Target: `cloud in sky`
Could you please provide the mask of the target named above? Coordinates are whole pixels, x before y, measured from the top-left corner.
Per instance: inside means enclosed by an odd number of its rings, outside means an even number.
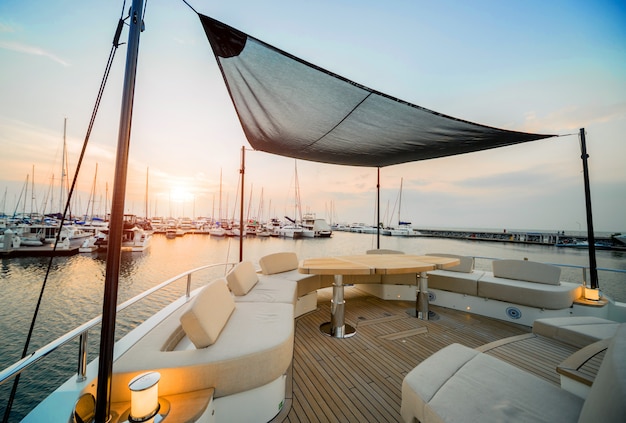
[[[576,131],[581,127],[599,123],[607,123],[626,119],[626,102],[618,102],[610,104],[601,104],[594,107],[590,107],[570,106],[553,111],[543,116],[539,115],[534,111],[527,112],[525,115],[524,130],[531,132],[539,132],[548,128]]]
[[[70,66],[70,63],[55,55],[41,48],[35,46],[31,46],[16,42],[6,41],[0,41],[0,48],[16,52],[25,54],[45,57],[50,59],[64,66]]]

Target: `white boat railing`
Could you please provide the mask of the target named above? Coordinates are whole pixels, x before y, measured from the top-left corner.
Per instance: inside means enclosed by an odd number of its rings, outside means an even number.
[[[29,354],[17,362],[10,366],[0,372],[0,385],[11,379],[41,360],[62,346],[79,337],[79,345],[77,377],[80,382],[85,379],[88,361],[87,356],[87,346],[88,332],[102,322],[102,315],[100,315],[57,338],[46,345]],[[195,268],[177,275],[141,293],[117,306],[118,313],[144,299],[158,291],[187,276],[186,290],[185,295],[188,299],[191,293],[192,274],[212,268],[224,266],[226,271],[237,263],[235,262],[225,262],[223,263],[211,264]]]

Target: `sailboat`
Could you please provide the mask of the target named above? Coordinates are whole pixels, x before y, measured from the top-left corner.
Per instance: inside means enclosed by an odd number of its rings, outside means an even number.
[[[409,349],[414,342],[409,338],[427,332],[430,340],[443,330],[446,337],[450,326],[462,326],[474,316],[444,301],[446,325],[409,319],[398,309],[415,297],[415,285],[391,298],[355,292],[354,302],[362,305],[361,333],[349,341],[314,337],[320,322],[315,310],[317,289],[312,297],[314,302],[310,319],[303,315],[297,332],[289,305],[259,301],[235,302],[220,278],[190,293],[192,269],[179,276],[188,278],[188,292],[149,318],[122,339],[115,343],[116,312],[147,296],[141,295],[117,306],[117,289],[123,230],[123,216],[135,79],[140,34],[143,27],[143,0],[133,0],[128,19],[129,33],[107,258],[102,317],[86,323],[3,371],[1,381],[6,381],[73,339],[80,338],[79,371],[42,402],[25,418],[25,422],[52,421],[218,421],[284,421],[290,407],[300,407],[302,421],[309,416],[330,420],[375,420],[379,416],[399,415],[400,384],[407,369],[397,370],[399,361],[417,363],[425,358],[415,358],[426,346]],[[410,161],[455,154],[546,138],[550,135],[520,133],[473,124],[410,105],[324,71],[211,18],[199,14],[250,144],[263,151],[330,163],[380,167]],[[567,318],[576,313],[626,318],[625,306],[606,301],[590,311],[581,305],[555,311],[551,315]],[[520,309],[512,305],[493,327],[493,340],[499,340],[497,333],[533,335],[519,327]],[[406,123],[425,119],[438,128],[436,137],[406,125],[404,129],[417,137],[408,146],[397,142],[405,135],[387,130],[400,120]],[[314,120],[309,112],[301,116],[291,113],[294,105],[324,97],[324,92],[334,94],[333,109],[304,104],[321,114]],[[99,358],[87,364],[86,333],[102,322]],[[245,107],[244,95],[251,94],[257,101],[268,101],[275,115],[270,119]],[[278,342],[281,348],[258,351],[265,359],[245,354],[251,345],[265,345]],[[599,400],[597,411],[624,411],[624,404]],[[412,329],[379,332],[378,326],[399,321]],[[344,108],[341,129],[334,118],[329,130],[327,113],[333,113]],[[474,303],[475,309],[503,306],[487,298]],[[353,376],[362,367],[375,368],[370,380]],[[467,407],[475,410],[493,403],[489,396]],[[298,342],[309,339],[308,348],[293,348],[293,340],[299,336]],[[301,79],[300,71],[310,75],[303,88],[293,82]],[[369,406],[380,398],[388,398],[389,407]],[[294,95],[290,102],[273,94],[287,91]],[[432,367],[431,376],[456,372]],[[359,348],[351,348],[352,341],[359,342],[359,336],[368,341]],[[150,289],[150,293],[173,283],[178,277]],[[305,395],[320,388],[327,389],[323,396]],[[458,137],[463,141],[449,150],[444,147]],[[271,71],[278,64],[286,65],[290,72]],[[236,365],[229,361],[230,354],[242,353]],[[247,337],[231,328],[252,328]],[[272,380],[259,382],[259,375],[276,374]],[[468,330],[454,333],[459,340],[468,338]],[[495,408],[507,410],[508,401],[502,401]],[[213,307],[199,307],[207,301],[214,301]],[[232,387],[241,383],[246,387],[236,392]],[[445,298],[445,289],[432,292]],[[296,382],[293,386],[286,381],[292,375]],[[459,398],[445,401],[453,407]],[[486,317],[480,327],[490,327]],[[475,392],[461,389],[461,396]],[[318,95],[302,95],[311,89]],[[247,275],[257,276],[253,266]],[[269,123],[276,130],[268,131],[265,125]],[[212,378],[212,372],[219,372],[220,378]],[[516,383],[507,379],[508,389]],[[222,348],[224,339],[231,348]],[[346,154],[346,141],[352,149]],[[531,408],[543,405],[533,401]],[[306,377],[313,373],[321,379]],[[535,309],[537,316],[545,310]]]
[[[399,195],[398,199],[398,225],[392,228],[387,229],[387,234],[393,236],[418,236],[419,234],[418,232],[414,231],[411,225],[411,222],[403,221],[401,219],[402,192],[403,182],[403,178],[401,178]]]
[[[213,219],[213,224],[209,231],[210,236],[223,237],[226,235],[226,230],[223,226],[222,223],[222,173],[220,169],[220,186],[219,193],[218,216],[218,220]]]

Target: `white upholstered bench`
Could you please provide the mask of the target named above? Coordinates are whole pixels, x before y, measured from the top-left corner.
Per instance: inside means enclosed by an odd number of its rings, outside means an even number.
[[[492,262],[493,272],[486,272],[478,281],[478,296],[543,309],[557,310],[571,307],[574,301],[582,296],[582,285],[560,281],[561,268],[552,265],[524,260],[497,260]]]
[[[493,260],[492,271],[473,271],[473,258],[458,256],[462,263],[455,269],[437,270],[428,272],[429,277],[428,282],[431,304],[456,309],[466,310],[470,312],[522,324],[530,327],[536,319],[550,317],[561,317],[570,316],[576,300],[583,295],[583,284],[560,281],[561,269],[557,266],[525,260]]]
[[[524,422],[623,422],[626,412],[626,324],[622,324],[611,341],[594,382],[585,400],[542,379],[496,358],[459,344],[453,344],[432,355],[407,374],[402,383],[402,394],[401,413],[404,422],[410,423],[417,421],[424,423],[459,422],[477,421],[484,422],[503,422],[507,421]]]

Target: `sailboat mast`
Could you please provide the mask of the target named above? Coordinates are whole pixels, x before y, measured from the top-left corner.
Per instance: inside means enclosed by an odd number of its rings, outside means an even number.
[[[149,208],[148,204],[149,186],[149,168],[148,166],[146,173],[146,181],[145,200],[145,220],[149,219]]]
[[[98,168],[98,163],[96,163],[93,185],[92,194],[91,212],[90,215],[90,222],[93,222],[94,212],[94,208],[96,191],[96,187]]]
[[[28,192],[29,178],[29,176],[31,175],[27,174],[26,179],[24,190],[24,201],[22,205],[22,216],[25,217],[26,215],[26,204]]]
[[[245,228],[244,219],[244,192],[245,162],[245,146],[242,146],[241,155],[241,167],[240,171],[241,175],[241,190],[240,219],[239,228],[240,232],[239,247],[239,262],[243,261],[243,241]]]
[[[129,32],[119,129],[112,204],[107,253],[104,297],[102,319],[102,329],[100,346],[95,421],[100,422],[108,421],[110,413],[111,388],[117,300],[119,275],[121,256],[121,243],[123,231],[123,220],[127,175],[128,156],[132,119],[132,115],[140,34],[143,23],[142,15],[143,0],[133,0],[129,15],[128,24],[130,28]]]
[[[220,182],[219,187],[220,185],[219,193],[218,212],[218,218],[221,226],[222,216],[222,169],[220,169]]]
[[[34,185],[34,177],[35,167],[36,166],[32,165],[32,171],[31,190],[31,198],[30,213],[31,219],[33,218],[34,204],[35,196]]]
[[[398,214],[398,226],[400,226],[402,225],[401,218],[401,210],[402,194],[403,178],[401,178],[400,189],[399,197]]]
[[[299,186],[299,182],[297,168],[297,160],[294,160],[295,166],[295,203],[294,216],[294,220],[298,220],[298,218],[301,223],[302,221],[302,216],[301,203]]]
[[[67,118],[64,118],[63,139],[62,155],[61,172],[60,192],[59,207],[60,212],[64,210],[65,204],[64,188],[66,175],[66,165],[65,161],[66,155],[66,136]]]

